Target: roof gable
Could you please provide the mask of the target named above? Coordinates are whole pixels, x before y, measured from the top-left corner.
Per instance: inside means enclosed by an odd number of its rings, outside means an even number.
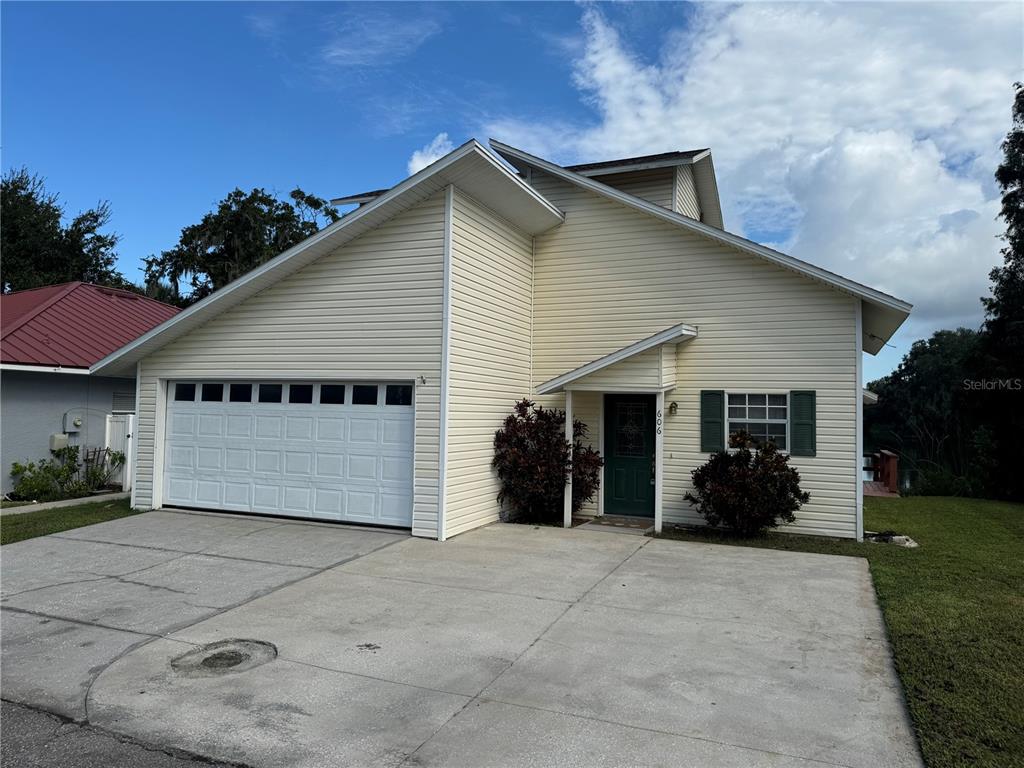
[[[678,324],[622,348],[543,383],[537,386],[537,393],[543,395],[561,391],[572,383],[664,344],[675,344],[695,338],[698,333],[697,328],[684,324]]]
[[[80,282],[64,284],[17,292],[0,297],[0,316],[3,324],[0,345],[0,359],[6,364],[85,368],[178,313],[178,308],[126,291]]]
[[[490,146],[518,169],[533,168],[589,191],[660,219],[683,229],[700,234],[716,242],[763,259],[777,266],[797,273],[861,300],[863,311],[863,350],[875,355],[909,315],[912,305],[897,298],[791,256],[771,249],[742,237],[695,220],[619,190],[493,139]]]
[[[246,274],[185,310],[181,314],[97,363],[91,371],[106,374],[130,370],[137,361],[280,280],[310,264],[449,186],[455,186],[530,234],[537,234],[560,224],[564,219],[563,214],[515,174],[490,151],[474,140],[470,141],[288,250]]]

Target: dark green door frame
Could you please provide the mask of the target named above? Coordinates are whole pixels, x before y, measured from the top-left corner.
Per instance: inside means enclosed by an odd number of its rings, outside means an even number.
[[[604,479],[604,514],[654,517],[655,488],[656,394],[606,394],[603,402],[605,432],[603,450],[605,460]]]

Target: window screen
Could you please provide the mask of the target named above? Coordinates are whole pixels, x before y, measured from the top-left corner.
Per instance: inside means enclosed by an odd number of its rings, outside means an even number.
[[[114,391],[112,397],[112,412],[123,412],[134,413],[136,404],[135,395],[135,391]]]

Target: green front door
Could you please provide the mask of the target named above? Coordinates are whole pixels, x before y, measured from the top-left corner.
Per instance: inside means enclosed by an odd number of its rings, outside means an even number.
[[[654,395],[606,395],[604,403],[605,413],[605,514],[654,517],[654,505],[655,399]]]

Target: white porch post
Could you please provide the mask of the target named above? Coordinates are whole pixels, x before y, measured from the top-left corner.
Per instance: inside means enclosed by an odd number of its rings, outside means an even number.
[[[664,391],[658,391],[656,398],[656,418],[655,467],[654,521],[654,531],[661,534],[663,525],[663,484],[664,472],[663,465],[664,443],[664,407],[665,395]]]
[[[565,392],[565,431],[566,439],[570,446],[570,457],[573,444],[573,421],[572,398],[572,391],[567,389]],[[563,526],[566,528],[571,528],[572,522],[572,474],[570,473],[564,491],[564,509]]]

